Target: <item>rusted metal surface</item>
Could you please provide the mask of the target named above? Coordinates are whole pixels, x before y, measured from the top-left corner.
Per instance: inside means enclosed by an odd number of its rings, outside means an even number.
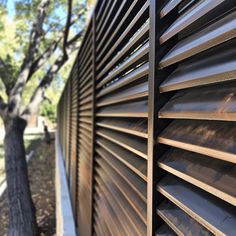
[[[82,236],[93,235],[107,236],[112,235],[213,235],[234,235],[236,231],[236,124],[236,102],[235,93],[236,63],[235,59],[236,47],[236,4],[234,0],[165,0],[143,0],[125,1],[99,0],[96,6],[58,106],[58,126],[59,138],[66,164],[72,199],[77,225]]]

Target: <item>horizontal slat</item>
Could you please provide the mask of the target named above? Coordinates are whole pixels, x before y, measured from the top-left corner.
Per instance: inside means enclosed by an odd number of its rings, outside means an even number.
[[[100,189],[96,189],[99,194],[95,194],[95,198],[98,203],[98,210],[97,210],[104,219],[105,217],[105,221],[108,222],[109,228],[113,234],[118,235],[116,236],[122,235],[120,236],[125,235],[125,230],[123,226],[120,222],[119,216],[117,214],[113,209],[109,201],[104,197],[103,197],[104,195],[100,193],[101,191]]]
[[[201,224],[214,234],[217,235],[233,235],[236,231],[236,213],[232,206],[216,198],[197,188],[192,185],[187,183],[172,176],[169,176],[164,179],[158,184],[158,191],[162,193],[166,197],[189,215],[190,216]]]
[[[163,43],[165,42],[181,31],[185,28],[190,25],[198,19],[200,18],[225,1],[223,0],[201,0],[197,3],[191,8],[177,19],[164,33],[160,38],[160,42]]]
[[[114,92],[110,95],[108,95],[105,97],[99,100],[97,104],[98,107],[104,106],[112,104],[126,101],[143,98],[148,96],[148,82],[144,82],[127,88],[123,88],[122,91]]]
[[[106,162],[106,163],[111,166],[109,168],[113,170],[123,178],[142,200],[145,202],[147,201],[147,195],[146,190],[147,192],[146,184],[143,180],[134,173],[127,167],[118,160],[107,151],[104,149],[100,147],[99,146],[96,150],[96,151]]]
[[[82,93],[82,91],[79,97],[80,100],[82,100],[88,96],[90,96],[88,95],[92,96],[92,92],[93,90],[92,86],[90,87],[85,91]]]
[[[160,143],[166,144],[175,147],[180,148],[198,153],[220,159],[229,162],[236,163],[236,128],[235,123],[231,122],[204,121],[197,120],[178,120],[173,122],[163,131],[158,139]]]
[[[99,211],[100,211],[97,206],[96,206],[94,214],[95,215],[94,219],[95,217],[95,227],[94,225],[95,229],[95,234],[99,236],[110,235],[111,235],[111,232],[108,226],[108,222],[106,221],[105,220],[105,219],[100,217]]]
[[[113,58],[110,62],[103,67],[101,71],[97,76],[98,80],[99,79],[113,67],[117,63],[135,49],[135,45],[136,47],[142,42],[143,42],[149,30],[149,25],[148,23],[144,23],[146,24],[131,38],[133,39],[129,41]]]
[[[158,206],[157,213],[173,230],[176,234],[180,236],[191,235],[198,236],[196,235],[202,236],[213,235],[208,231],[204,228],[204,227],[194,220],[187,214],[182,210],[172,203],[168,201],[164,201]]]
[[[91,45],[89,47],[89,51],[87,52],[86,53],[85,59],[84,57],[81,61],[81,64],[79,65],[79,69],[78,71],[80,76],[82,77],[86,72],[87,71],[89,70],[92,65],[92,54],[93,56],[92,51],[93,53],[92,48],[92,40],[90,43]]]
[[[100,128],[95,132],[99,135],[116,144],[136,154],[145,159],[147,159],[147,144],[146,140],[128,135],[119,133],[120,132],[112,131],[111,131],[107,129],[102,129]]]
[[[147,181],[147,162],[143,159],[138,157],[134,154],[133,153],[128,151],[113,143],[102,138],[97,138],[96,142],[102,147],[114,156],[125,165],[130,169],[144,180]]]
[[[90,94],[89,96],[80,101],[79,102],[80,105],[83,105],[92,101],[92,97]]]
[[[119,224],[122,224],[126,232],[132,235],[137,234],[137,232],[134,227],[131,227],[133,223],[129,222],[129,219],[125,213],[124,209],[123,207],[119,205],[119,201],[116,201],[110,190],[110,188],[103,184],[105,183],[100,180],[103,180],[105,176],[103,172],[101,175],[101,179],[98,179],[97,182],[99,185],[99,190],[96,191],[98,191],[104,196],[106,196],[106,200],[109,201],[110,205],[114,211],[117,215],[118,216]],[[107,180],[106,178],[105,182]]]
[[[104,218],[101,218],[99,212],[100,211],[97,205],[95,203],[94,206],[94,234],[98,236],[109,235],[112,233],[108,230],[108,225],[107,227],[108,222],[105,221]]]
[[[79,122],[84,122],[85,123],[92,124],[92,122],[91,118],[87,117],[79,117],[78,120],[79,118]]]
[[[92,25],[92,21],[91,19],[86,30],[82,43],[79,50],[78,57],[78,58],[82,58],[80,59],[84,58],[86,50],[88,49],[89,42],[91,42],[92,34],[92,28],[91,30]],[[78,65],[80,62],[81,61],[78,61]]]
[[[84,116],[82,117],[86,116],[91,117],[92,115],[92,111],[90,110],[91,111],[87,110],[89,111],[84,111],[80,112],[80,116]]]
[[[92,132],[92,129],[91,125],[84,123],[79,123],[79,126],[82,127],[89,132]]]
[[[226,44],[228,45],[223,44],[216,50],[209,50],[209,53],[195,58],[197,59],[184,63],[180,66],[161,84],[160,88],[160,92],[165,92],[191,87],[219,82],[222,82],[231,80],[235,80],[236,76],[236,61],[234,56],[236,53],[235,40],[232,40]]]
[[[174,231],[166,224],[162,224],[161,226],[157,231],[155,235],[156,236],[174,236],[176,235]]]
[[[146,138],[148,137],[147,130],[147,119],[120,119],[122,118],[116,119],[112,118],[108,119],[104,118],[105,119],[98,119],[96,123],[96,125],[110,129],[126,133],[141,137]]]
[[[87,132],[89,131],[84,131],[83,128],[80,128],[79,134],[78,136],[79,138],[79,142],[84,145],[85,145],[85,147],[90,153],[91,149],[90,151],[91,147],[91,134]]]
[[[79,90],[80,95],[81,94],[85,92],[88,88],[92,87],[92,80],[90,80],[83,88]]]
[[[87,144],[87,143],[80,140],[79,140],[78,144],[79,142],[78,148],[79,154],[82,154],[80,155],[79,156],[81,160],[82,156],[84,157],[82,158],[85,158],[89,160],[91,155],[91,151],[90,148],[91,150],[91,145]]]
[[[160,110],[159,115],[160,118],[173,118],[200,119],[215,120],[232,121],[236,121],[236,107],[235,84],[231,84],[227,85],[214,87],[210,87],[198,89],[187,91],[182,91],[178,93]]]
[[[99,49],[100,42],[102,43],[104,38],[106,37],[107,33],[108,31],[109,33],[109,29],[112,24],[113,24],[113,20],[115,19],[116,15],[114,15],[115,12],[115,14],[119,12],[119,8],[118,11],[114,12],[115,6],[117,10],[117,3],[116,1],[112,1],[112,5],[109,7],[109,11],[102,25],[101,24],[101,28],[97,27],[96,32],[97,30],[96,38],[97,38],[96,42],[97,40],[97,48]],[[107,20],[112,20],[112,22],[110,22]],[[111,19],[111,15],[113,13],[112,17]],[[108,21],[110,23],[107,25]],[[102,38],[101,40],[101,36],[102,34]],[[119,5],[121,5],[120,3]],[[105,28],[105,32],[104,30]]]
[[[83,76],[82,78],[81,76],[81,83],[79,85],[79,89],[81,89],[88,83],[92,80],[93,73],[92,68],[86,72]]]
[[[92,110],[92,103],[88,103],[88,104],[80,106],[79,107],[78,111],[89,110],[89,109]]]
[[[118,17],[119,17],[122,12],[123,10],[124,12],[124,7],[127,3],[127,0],[123,0],[119,5],[119,8],[113,13],[111,21],[107,26],[105,32],[103,32],[104,27],[106,26],[104,22],[102,29],[97,33],[96,38],[97,44],[97,48],[99,51],[101,47],[105,40],[107,40],[107,37],[110,37],[111,33],[112,35],[111,29],[114,29],[115,23],[119,23],[117,22],[116,22]],[[115,7],[115,1],[113,1],[113,5],[110,9],[110,15],[112,12],[112,7]],[[102,34],[102,38],[101,36]],[[108,20],[108,17],[107,18]]]
[[[101,50],[99,53],[98,58],[97,56],[98,61],[101,60],[98,65],[99,69],[104,63],[111,55],[121,43],[130,33],[130,32],[134,26],[139,21],[140,17],[144,15],[144,14],[148,9],[149,5],[149,1],[146,1],[146,2],[137,13],[134,17],[130,18],[133,20],[128,24],[130,25],[127,25],[127,20],[130,16],[135,8],[137,8],[138,4],[140,4],[138,0],[134,0],[130,7],[127,11],[123,18],[117,26],[113,33],[112,34],[107,41],[105,46]],[[110,45],[115,36],[119,34],[118,33],[122,26],[123,27],[126,25],[126,30],[122,31],[121,35],[118,38],[113,45]],[[110,47],[109,52],[104,55],[104,54],[108,48],[109,47]]]
[[[142,101],[140,102],[136,102],[119,105],[115,105],[106,107],[98,110],[98,112],[96,115],[99,117],[146,117],[148,116],[147,109],[147,101]]]
[[[160,13],[160,17],[162,18],[164,17],[170,12],[178,6],[182,1],[183,0],[169,0],[166,4],[162,9]]]
[[[107,176],[107,180],[109,180],[113,182],[116,186],[122,193],[125,197],[129,203],[134,209],[135,211],[139,216],[146,225],[147,212],[146,209],[146,205],[141,199],[133,190],[133,189],[129,187],[125,181],[121,178],[119,176],[116,172],[112,171],[107,163],[101,159],[96,159],[97,163],[101,166],[103,170],[106,174]]]
[[[236,206],[236,193],[235,189],[236,183],[236,166],[231,163],[215,159],[214,161],[209,157],[194,153],[178,149],[171,149],[163,156],[158,161],[158,165],[165,170],[178,177],[193,184],[231,204]]]
[[[115,69],[105,77],[105,78],[98,82],[97,88],[101,88],[101,87],[109,82],[113,79],[115,79],[115,78],[123,73],[123,74],[129,70],[130,70],[132,66],[135,67],[134,64],[139,62],[140,64],[139,60],[143,58],[144,56],[148,54],[149,50],[149,42],[147,42],[139,49],[134,53],[117,68]]]
[[[96,181],[99,185],[99,189],[103,189],[103,190],[106,195],[107,199],[112,202],[112,206],[115,210],[116,212],[120,212],[118,215],[122,222],[125,226],[125,228],[128,228],[127,232],[128,232],[132,235],[139,235],[141,236],[145,231],[145,227],[141,220],[136,215],[136,214],[133,209],[124,197],[123,195],[117,187],[113,184],[112,184],[110,180],[105,173],[101,173],[101,170],[98,170],[98,173],[101,177],[96,176]],[[129,229],[133,230],[130,233]]]
[[[107,2],[106,0],[106,3],[105,7],[103,11],[103,15],[102,13],[101,18],[102,19],[98,20],[96,28],[96,32],[99,32],[99,29],[102,27],[103,23],[107,17],[107,15],[109,11],[111,5],[113,1],[112,0],[108,0]]]
[[[216,22],[195,34],[179,42],[161,61],[159,65],[161,67],[165,67],[175,63],[192,56],[203,51],[213,47],[233,38],[236,37],[236,12],[230,14]]]
[[[148,70],[149,66],[148,63],[145,63],[145,64],[137,68],[128,74],[123,77],[119,78],[119,80],[114,83],[109,85],[108,87],[104,88],[100,91],[97,94],[97,98],[101,98],[100,97],[112,92],[129,84],[147,75],[148,75]]]
[[[106,6],[105,2],[106,3],[108,2],[106,1],[101,1],[101,5],[99,9],[98,10],[97,14],[95,14],[96,16],[96,22],[99,22],[100,18],[102,13],[104,13],[104,9]]]

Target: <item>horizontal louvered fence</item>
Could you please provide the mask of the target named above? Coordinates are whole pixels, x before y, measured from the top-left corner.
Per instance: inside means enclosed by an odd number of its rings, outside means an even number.
[[[76,223],[82,236],[93,235],[197,235],[236,235],[236,80],[236,0],[230,0],[116,0],[99,0],[89,24],[76,60],[58,106],[58,133],[65,161]]]

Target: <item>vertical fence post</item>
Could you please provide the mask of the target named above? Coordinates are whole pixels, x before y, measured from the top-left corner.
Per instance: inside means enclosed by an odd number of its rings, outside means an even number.
[[[67,128],[66,133],[67,131],[66,150],[66,168],[68,183],[69,185],[70,168],[70,123],[71,107],[71,79],[70,77],[67,83],[67,95],[66,93],[67,99]]]
[[[159,63],[162,57],[175,45],[178,40],[177,36],[172,37],[168,42],[163,45],[160,45],[160,37],[163,30],[171,24],[175,20],[178,15],[178,8],[175,8],[165,19],[161,19],[160,12],[163,6],[163,2],[156,0],[150,0],[150,41],[149,64],[149,82],[148,117],[148,179],[147,194],[148,198],[147,207],[147,223],[148,227],[147,232],[148,236],[154,236],[155,232],[161,221],[156,212],[157,206],[162,200],[162,196],[157,191],[157,184],[164,172],[157,166],[157,161],[167,149],[166,145],[158,144],[158,136],[162,131],[172,120],[158,118],[158,113],[160,109],[169,99],[173,94],[172,92],[164,95],[160,94],[159,88],[160,84],[171,74],[176,67],[176,65],[163,69],[159,69]]]
[[[93,75],[92,82],[92,89],[93,87],[92,94],[92,154],[91,173],[91,236],[93,235],[93,222],[94,216],[93,218],[94,212],[93,202],[94,190],[94,185],[95,159],[95,141],[96,143],[95,137],[96,133],[95,129],[96,123],[96,13],[95,9],[94,9],[92,17],[92,42],[93,40],[92,47],[93,47],[92,52]]]
[[[147,236],[155,236],[155,230],[157,226],[157,218],[155,213],[156,211],[156,193],[155,189],[156,183],[156,174],[155,170],[156,162],[156,145],[157,135],[156,128],[157,122],[156,122],[158,111],[155,101],[157,100],[158,86],[158,82],[156,79],[156,75],[158,63],[156,55],[158,48],[159,44],[157,38],[156,39],[157,33],[157,22],[159,17],[157,14],[157,4],[158,4],[156,0],[150,0],[150,5],[149,9],[150,15],[150,25],[149,38],[150,42],[149,59],[149,86],[148,109],[148,153],[147,176],[148,180],[147,185]]]

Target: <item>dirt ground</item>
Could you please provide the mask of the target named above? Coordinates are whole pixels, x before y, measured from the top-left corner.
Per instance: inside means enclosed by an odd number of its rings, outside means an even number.
[[[39,235],[44,236],[50,236],[55,235],[55,188],[54,184],[55,170],[55,165],[54,156],[55,156],[54,143],[53,142],[49,145],[42,141],[35,150],[35,152],[30,161],[28,169],[30,181],[33,200],[35,204],[37,212],[37,219],[41,234]],[[5,236],[7,232],[8,222],[8,208],[7,203],[6,192],[0,200],[0,236]]]

